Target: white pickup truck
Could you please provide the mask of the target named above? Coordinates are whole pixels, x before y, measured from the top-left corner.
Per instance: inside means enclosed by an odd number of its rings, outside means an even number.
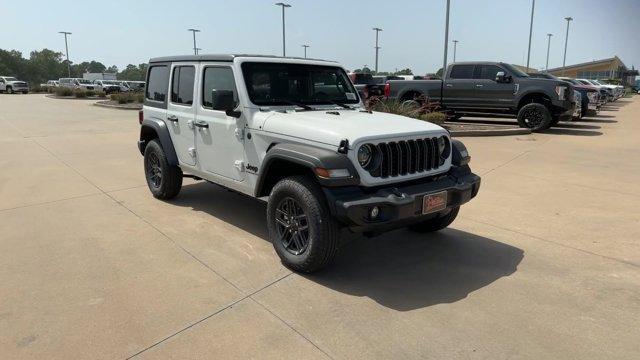
[[[14,93],[20,93],[27,94],[29,91],[28,82],[21,81],[14,77],[4,76],[0,76],[0,92],[3,93],[13,94]]]
[[[148,188],[157,199],[170,199],[179,194],[183,177],[202,179],[267,202],[267,221],[270,240],[285,265],[297,271],[312,272],[329,264],[337,252],[341,228],[372,235],[400,227],[406,227],[419,232],[437,231],[446,227],[456,218],[460,206],[475,197],[480,187],[480,178],[469,170],[469,153],[460,141],[452,140],[446,129],[430,123],[406,117],[366,110],[344,68],[334,62],[318,60],[250,55],[189,55],[150,59],[144,103],[139,119],[141,125],[138,146],[144,158],[144,167]]]

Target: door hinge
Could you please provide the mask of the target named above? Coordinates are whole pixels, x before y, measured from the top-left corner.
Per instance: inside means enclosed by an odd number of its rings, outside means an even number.
[[[191,157],[195,159],[196,157],[196,149],[192,147],[188,148],[188,153]]]
[[[234,166],[239,170],[237,171],[243,172],[245,171],[244,162],[240,160],[236,160],[234,163]]]

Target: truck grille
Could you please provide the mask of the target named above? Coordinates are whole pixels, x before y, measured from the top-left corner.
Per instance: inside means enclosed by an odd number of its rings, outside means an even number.
[[[440,161],[441,155],[438,148],[436,137],[394,142],[380,143],[375,146],[375,150],[379,153],[380,165],[369,171],[371,176],[384,178],[401,176],[434,170],[440,166]]]

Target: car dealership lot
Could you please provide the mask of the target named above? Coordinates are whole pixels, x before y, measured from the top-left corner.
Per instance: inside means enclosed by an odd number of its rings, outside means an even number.
[[[136,112],[99,108],[82,101],[48,99],[41,95],[0,96],[0,292],[0,352],[2,358],[204,358],[471,358],[504,359],[524,358],[629,359],[637,357],[637,340],[640,336],[640,186],[640,165],[637,160],[640,100],[622,99],[606,106],[600,115],[531,135],[463,139],[472,154],[472,168],[484,178],[478,198],[462,208],[460,217],[450,228],[429,236],[401,230],[370,239],[353,236],[331,268],[310,276],[295,275],[282,266],[266,238],[265,205],[207,183],[188,181],[175,201],[162,202],[152,198],[145,184],[141,157],[136,148],[138,125]]]

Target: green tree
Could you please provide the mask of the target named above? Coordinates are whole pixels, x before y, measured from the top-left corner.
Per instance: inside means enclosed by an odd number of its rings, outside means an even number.
[[[147,68],[147,64],[145,63],[137,66],[132,64],[127,65],[125,69],[118,73],[118,79],[123,80],[144,81],[146,77]]]
[[[49,80],[57,79],[67,75],[67,71],[65,63],[62,60],[62,53],[47,49],[43,49],[40,51],[33,51],[30,53],[30,57],[27,63],[28,74],[25,75],[24,80],[25,80],[32,84],[38,84],[43,83]]]
[[[397,72],[396,75],[413,75],[412,70],[408,68],[404,69],[403,69]]]

